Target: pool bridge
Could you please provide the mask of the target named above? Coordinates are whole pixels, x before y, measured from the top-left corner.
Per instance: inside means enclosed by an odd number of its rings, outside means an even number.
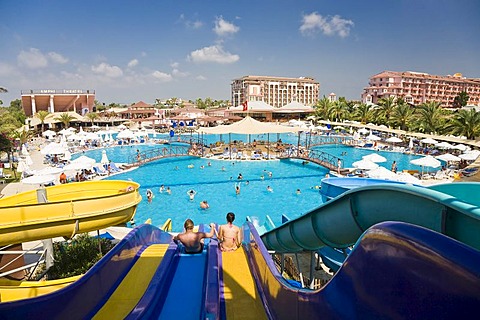
[[[168,143],[161,145],[161,147],[149,149],[132,155],[128,157],[126,167],[132,167],[139,166],[146,163],[160,159],[167,158],[189,156],[203,156],[205,153],[205,145],[203,140],[191,136],[189,137],[178,137],[175,142]],[[301,148],[299,151],[297,148],[289,148],[277,155],[277,159],[285,159],[292,158],[312,162],[320,165],[330,170],[337,171],[343,171],[341,168],[342,159],[323,151],[309,149],[316,145],[327,144],[344,144],[350,142],[344,137],[335,136],[324,138],[320,140],[313,140],[308,149]]]
[[[289,148],[280,154],[277,158],[282,159],[298,159],[315,163],[324,167],[330,170],[340,172],[338,171],[342,172],[346,169],[341,170],[342,159],[330,154],[326,152],[316,150],[306,149]]]

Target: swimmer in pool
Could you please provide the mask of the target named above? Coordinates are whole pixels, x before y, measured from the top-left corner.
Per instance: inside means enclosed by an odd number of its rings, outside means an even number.
[[[192,189],[188,191],[187,190],[187,194],[189,197],[190,201],[193,201],[196,194],[196,191]]]
[[[239,195],[241,190],[240,189],[240,184],[242,183],[235,183],[235,190],[237,195]]]
[[[209,205],[207,201],[205,200],[201,202],[200,203],[200,208],[205,210],[209,208]]]
[[[269,186],[268,185],[266,190],[269,192],[273,192],[273,189]]]
[[[149,189],[147,189],[146,194],[148,202],[152,202],[153,196],[153,194],[151,190]]]

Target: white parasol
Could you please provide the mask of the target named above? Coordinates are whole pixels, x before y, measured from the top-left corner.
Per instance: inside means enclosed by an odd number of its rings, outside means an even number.
[[[46,167],[42,169],[35,171],[35,175],[38,176],[44,176],[55,175],[60,173],[64,171],[62,168],[54,167]]]
[[[397,179],[397,175],[393,172],[384,167],[380,166],[379,167],[368,171],[368,177],[373,178],[382,179],[395,180]]]
[[[438,142],[438,141],[431,138],[425,138],[419,141],[425,144],[437,144]]]
[[[102,155],[100,163],[103,164],[108,164],[109,162],[109,160],[106,153],[106,150],[102,150]]]
[[[403,141],[403,140],[397,137],[393,136],[385,140],[387,142],[394,143],[398,143]]]
[[[437,159],[442,160],[448,162],[456,162],[461,160],[462,159],[454,155],[449,153],[447,153],[434,157]]]
[[[377,163],[386,162],[387,160],[386,158],[376,153],[372,153],[362,157],[362,159],[371,161],[375,163]]]
[[[28,177],[21,180],[22,183],[27,184],[47,184],[52,182],[55,181],[56,177],[52,175],[35,175]]]
[[[411,160],[410,163],[412,163],[412,164],[424,167],[429,167],[436,168],[441,166],[441,162],[430,155],[417,159]]]
[[[378,164],[375,163],[369,160],[363,160],[357,161],[352,164],[355,168],[359,169],[368,170],[374,169],[378,167]]]

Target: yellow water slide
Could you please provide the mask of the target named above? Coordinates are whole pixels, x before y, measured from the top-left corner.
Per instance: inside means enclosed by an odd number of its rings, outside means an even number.
[[[138,204],[142,200],[138,190],[139,184],[131,181],[109,180],[99,180],[65,184],[29,191],[0,199],[0,245],[3,245],[50,238],[61,236],[69,238],[78,233],[83,233],[126,223],[133,218]]]
[[[4,279],[0,279],[0,302],[4,302],[30,298],[39,296],[47,294],[58,290],[78,280],[82,276],[75,276],[71,277],[57,280],[35,281],[19,281]]]

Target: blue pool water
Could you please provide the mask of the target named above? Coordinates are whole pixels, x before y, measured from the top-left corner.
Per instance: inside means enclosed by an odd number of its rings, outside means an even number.
[[[322,203],[321,194],[313,187],[318,186],[328,170],[312,163],[304,165],[299,160],[265,161],[232,161],[183,157],[159,160],[142,166],[135,170],[110,177],[107,179],[132,180],[138,182],[143,199],[138,208],[136,216],[137,224],[151,218],[154,225],[160,225],[171,217],[175,231],[181,231],[185,218],[192,218],[196,224],[213,222],[224,223],[227,211],[235,212],[239,225],[249,216],[258,217],[261,224],[265,219],[265,215],[269,214],[275,224],[281,224],[281,214],[294,218],[315,208]],[[351,167],[353,162],[374,151],[338,145],[326,145],[316,148],[344,159],[343,167]],[[164,146],[152,144],[141,144],[130,146],[117,146],[106,150],[108,158],[117,163],[125,162],[128,157],[134,155],[137,149],[144,151],[151,148],[158,148]],[[421,168],[410,164],[411,160],[420,157],[398,153],[379,151],[378,153],[387,158],[387,162],[379,164],[389,168],[394,160],[400,169],[421,170]],[[88,150],[82,154],[100,161],[103,149]],[[236,195],[235,185],[240,172],[243,177],[240,195]],[[146,198],[146,189],[151,189],[155,196],[150,204]],[[201,200],[207,200],[210,206],[209,210],[201,210],[199,204]],[[160,193],[159,189],[162,184],[171,188],[172,194]],[[197,193],[194,201],[190,201],[187,192],[193,188]],[[286,136],[281,139],[287,142],[292,137]],[[267,186],[273,188],[274,192],[267,192]],[[300,189],[301,193],[297,194],[295,189]],[[77,153],[73,158],[82,155]],[[270,170],[272,177],[267,176]]]

